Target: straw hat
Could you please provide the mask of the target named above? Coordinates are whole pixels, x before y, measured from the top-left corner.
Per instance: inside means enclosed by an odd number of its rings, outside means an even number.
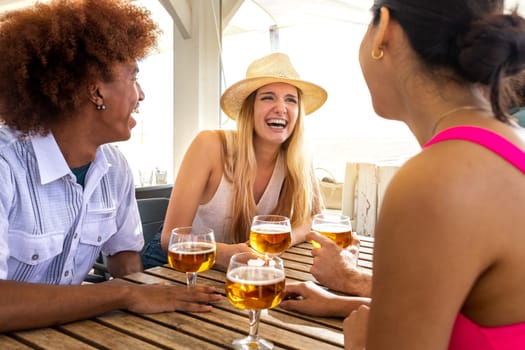
[[[248,68],[246,74],[246,79],[239,81],[228,88],[223,94],[221,98],[221,107],[225,113],[231,118],[235,120],[239,113],[244,100],[253,92],[265,85],[278,82],[287,83],[296,87],[302,91],[305,114],[310,114],[322,106],[327,98],[327,92],[322,87],[300,79],[299,75],[293,67],[289,58],[286,54],[280,53],[273,53],[252,62]]]

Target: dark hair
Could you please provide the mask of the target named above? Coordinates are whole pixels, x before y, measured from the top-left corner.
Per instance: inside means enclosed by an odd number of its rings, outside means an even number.
[[[507,77],[507,82],[506,86],[507,92],[506,92],[510,97],[510,105],[511,109],[514,109],[525,106],[525,71],[521,72],[508,78]]]
[[[157,45],[159,30],[151,18],[148,10],[131,4],[129,0],[55,0],[48,3],[39,3],[31,7],[5,13],[0,18],[0,119],[5,124],[26,133],[47,133],[51,125],[67,118],[85,101],[88,87],[95,79],[111,80],[113,64],[129,62],[143,58]]]
[[[448,68],[464,81],[483,84],[489,87],[492,110],[497,119],[508,123],[508,102],[504,87],[504,78],[525,69],[525,20],[514,11],[507,15],[503,14],[503,0],[376,0],[372,8],[375,25],[379,20],[381,7],[388,8],[392,17],[402,26],[413,48],[423,62],[430,68]]]

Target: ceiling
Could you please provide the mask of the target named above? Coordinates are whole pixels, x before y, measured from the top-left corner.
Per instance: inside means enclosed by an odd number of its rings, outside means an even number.
[[[369,9],[372,3],[372,0],[261,0],[245,0],[228,24],[227,30],[224,34],[232,34],[239,32],[266,30],[273,25],[283,28],[300,24],[317,23],[325,21],[334,21],[353,22],[367,24],[369,20]]]
[[[253,16],[253,25],[258,25],[263,22],[285,26],[306,22],[314,16],[318,22],[320,16],[328,19],[351,20],[355,17],[356,13],[360,13],[367,12],[373,2],[370,0],[245,0],[242,7],[244,11],[249,11]],[[38,0],[0,0],[0,11],[5,11],[30,5]],[[44,2],[47,0],[39,0]]]
[[[368,22],[369,18],[369,9],[374,1],[370,0],[244,0],[244,2],[239,8],[243,15],[234,17],[229,23],[229,31],[234,31],[267,30],[269,26],[276,25],[281,28],[294,25],[314,22],[318,23],[325,19],[328,21],[340,21],[362,23]],[[0,12],[30,5],[36,2],[36,0],[0,0]],[[518,4],[525,9],[525,0],[506,0],[505,3],[508,8],[512,7]],[[180,0],[169,0],[172,1],[182,1]]]

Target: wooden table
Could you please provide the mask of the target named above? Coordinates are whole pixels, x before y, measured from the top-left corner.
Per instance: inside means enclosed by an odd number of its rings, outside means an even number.
[[[0,349],[76,349],[145,349],[230,349],[232,340],[246,336],[248,329],[247,312],[233,307],[226,297],[216,305],[211,313],[172,312],[159,314],[137,314],[125,311],[118,311],[88,320],[75,322],[60,326],[27,331],[0,334]],[[262,337],[275,343],[275,349],[321,349],[326,350],[343,348],[342,319],[312,317],[275,308],[263,312],[259,332]],[[282,256],[285,263],[287,282],[315,280],[309,272],[312,260],[310,243],[303,243],[287,250]],[[154,283],[162,281],[184,286],[186,279],[185,274],[164,266],[150,269],[142,273],[137,273],[127,276],[128,280],[138,283]],[[224,294],[225,273],[215,269],[199,274],[197,283],[214,286],[218,292]],[[359,265],[365,268],[371,268],[373,239],[362,236],[359,258]]]

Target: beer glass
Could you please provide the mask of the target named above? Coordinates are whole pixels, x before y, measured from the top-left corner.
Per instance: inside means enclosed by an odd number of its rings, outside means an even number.
[[[340,247],[344,249],[351,245],[353,243],[351,222],[348,216],[339,214],[318,214],[314,216],[312,224],[312,230],[332,240]],[[320,246],[318,242],[312,241],[312,243],[315,248],[319,248]]]
[[[253,218],[251,226],[251,230],[249,238],[251,247],[258,252],[267,255],[279,255],[291,246],[291,227],[289,218],[279,215],[258,215]]]
[[[212,229],[202,226],[190,226],[188,227],[177,227],[172,230],[168,247],[168,261],[170,266],[175,269],[186,273],[187,277],[187,284],[188,288],[195,287],[198,272],[206,271],[214,265],[216,256],[216,245],[214,237],[214,233]]]
[[[249,314],[249,334],[246,338],[237,339],[232,342],[234,349],[273,349],[273,343],[260,337],[258,332],[261,310],[272,308],[278,305],[284,297],[285,291],[285,274],[282,259],[277,256],[265,256],[261,255],[256,252],[244,252],[235,254],[231,257],[227,272],[226,281],[226,294],[231,304],[240,309],[247,309]]]

